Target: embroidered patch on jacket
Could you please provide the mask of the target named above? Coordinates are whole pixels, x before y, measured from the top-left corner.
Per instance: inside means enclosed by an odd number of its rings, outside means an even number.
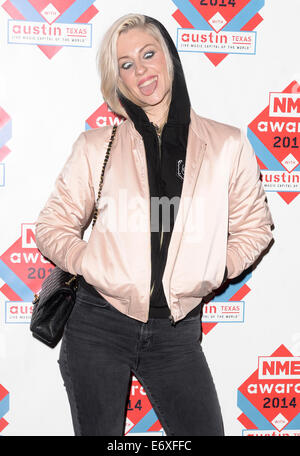
[[[183,160],[178,160],[177,163],[177,176],[183,180],[184,180],[184,175],[185,165]]]

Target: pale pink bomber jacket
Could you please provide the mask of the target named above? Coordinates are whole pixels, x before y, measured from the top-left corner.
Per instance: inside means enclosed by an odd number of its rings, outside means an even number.
[[[118,128],[105,173],[98,218],[88,241],[82,240],[84,228],[90,220],[98,190],[101,170],[111,132],[111,126],[83,132],[74,144],[72,152],[56,181],[55,188],[38,217],[36,224],[36,245],[43,255],[64,270],[81,275],[118,310],[128,316],[143,322],[148,321],[151,270],[150,215],[150,198],[144,144],[132,121],[128,118]],[[246,136],[240,129],[199,116],[192,108],[185,167],[185,174],[180,203],[169,247],[167,260],[163,277],[163,286],[166,298],[175,322],[184,318],[186,314],[199,304],[204,296],[221,285],[226,264],[229,278],[236,277],[256,260],[272,239],[271,226],[273,222],[266,200],[266,196],[259,178],[260,173],[254,152]]]

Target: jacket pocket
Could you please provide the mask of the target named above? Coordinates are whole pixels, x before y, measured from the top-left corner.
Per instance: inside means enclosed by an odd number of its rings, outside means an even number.
[[[85,287],[79,282],[79,286],[76,295],[76,304],[83,305],[88,304],[86,305],[91,305],[99,307],[107,308],[111,308],[111,304],[101,295],[95,290],[92,291]],[[88,286],[92,287],[91,285]]]

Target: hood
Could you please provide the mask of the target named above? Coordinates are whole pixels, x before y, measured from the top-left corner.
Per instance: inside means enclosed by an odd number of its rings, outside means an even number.
[[[174,76],[172,86],[172,96],[167,121],[167,125],[179,125],[177,124],[188,125],[190,122],[190,102],[182,66],[176,47],[171,37],[165,27],[157,20],[146,15],[146,23],[152,23],[157,26],[161,33],[169,50],[174,66]],[[143,109],[125,97],[122,93],[118,91],[118,97],[128,116],[133,122],[136,128],[143,137],[143,127],[150,123]]]

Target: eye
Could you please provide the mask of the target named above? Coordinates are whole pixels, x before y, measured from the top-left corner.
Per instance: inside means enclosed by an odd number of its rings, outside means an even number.
[[[148,59],[154,56],[155,52],[156,51],[149,51],[145,53],[144,56],[147,60]]]
[[[126,62],[121,65],[120,69],[127,70],[131,68],[133,64],[130,62]],[[151,51],[153,50],[146,52],[143,57],[146,59],[150,59],[151,58],[155,55],[155,51]]]
[[[129,62],[127,62],[121,65],[121,69],[127,70],[128,69],[133,65]]]

